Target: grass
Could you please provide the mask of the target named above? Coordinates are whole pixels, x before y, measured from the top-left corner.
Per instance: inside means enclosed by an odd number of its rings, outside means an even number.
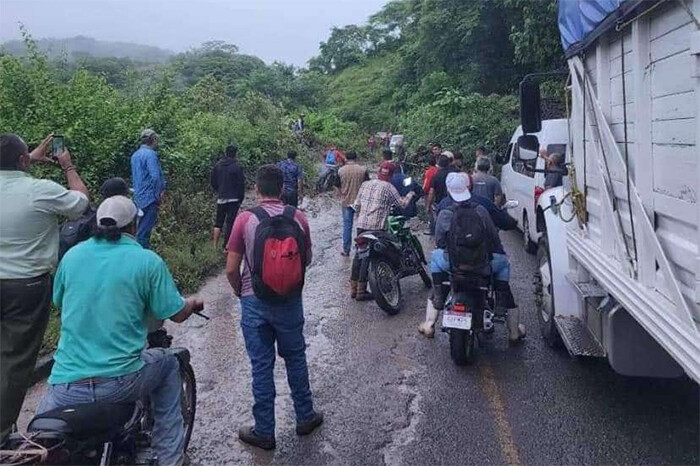
[[[41,357],[55,350],[60,334],[60,315],[56,309],[52,306],[51,308],[49,320],[40,350],[39,355]]]

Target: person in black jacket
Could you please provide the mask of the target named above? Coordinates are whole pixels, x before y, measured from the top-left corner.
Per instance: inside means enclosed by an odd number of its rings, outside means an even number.
[[[225,156],[220,160],[216,164],[212,170],[210,178],[211,186],[217,193],[217,207],[212,240],[215,247],[217,247],[222,228],[224,232],[224,245],[227,244],[234,220],[237,214],[245,195],[245,180],[242,168],[239,164],[236,159],[238,148],[234,145],[229,145],[225,151]]]

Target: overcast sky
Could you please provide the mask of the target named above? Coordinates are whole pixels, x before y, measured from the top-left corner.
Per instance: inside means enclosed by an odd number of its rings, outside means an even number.
[[[386,0],[115,0],[0,0],[0,41],[19,38],[18,22],[24,23],[35,38],[83,35],[105,40],[117,40],[153,45],[179,52],[200,44],[208,40],[223,40],[238,45],[242,53],[256,55],[268,62],[276,60],[301,66],[318,51],[319,42],[328,38],[330,27],[362,23],[373,13],[379,10]]]

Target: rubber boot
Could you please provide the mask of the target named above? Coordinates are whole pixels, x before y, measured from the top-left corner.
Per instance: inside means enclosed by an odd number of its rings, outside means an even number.
[[[494,311],[496,315],[505,316],[509,309],[517,308],[517,304],[515,300],[508,282],[506,281],[494,280],[495,299],[495,307]]]
[[[508,309],[507,322],[509,337],[509,342],[512,346],[518,343],[526,336],[526,330],[524,325],[520,323],[519,308]]]
[[[434,308],[438,311],[442,310],[444,307],[448,292],[448,287],[442,283],[449,280],[449,275],[445,273],[432,273],[433,287],[433,294],[432,301]]]
[[[357,287],[356,300],[359,301],[365,301],[372,300],[373,298],[372,294],[367,290],[367,282],[358,282]]]
[[[351,299],[355,299],[357,295],[358,283],[357,281],[351,280],[350,283],[350,289]]]
[[[425,321],[419,325],[419,332],[424,335],[428,338],[433,338],[434,334],[434,328],[438,315],[439,311],[435,308],[431,300],[429,298],[426,305],[426,314]]]

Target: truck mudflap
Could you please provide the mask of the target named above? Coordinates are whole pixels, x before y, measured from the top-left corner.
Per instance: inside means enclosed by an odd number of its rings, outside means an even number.
[[[572,316],[577,317],[581,315],[583,303],[575,288],[566,278],[569,271],[569,257],[567,245],[567,224],[562,218],[571,218],[571,209],[566,202],[560,204],[565,195],[563,186],[549,189],[542,194],[538,201],[538,210],[542,211],[545,226],[543,234],[546,235],[552,271],[551,282],[554,300],[555,314],[559,316]],[[552,207],[555,203],[558,207]]]

